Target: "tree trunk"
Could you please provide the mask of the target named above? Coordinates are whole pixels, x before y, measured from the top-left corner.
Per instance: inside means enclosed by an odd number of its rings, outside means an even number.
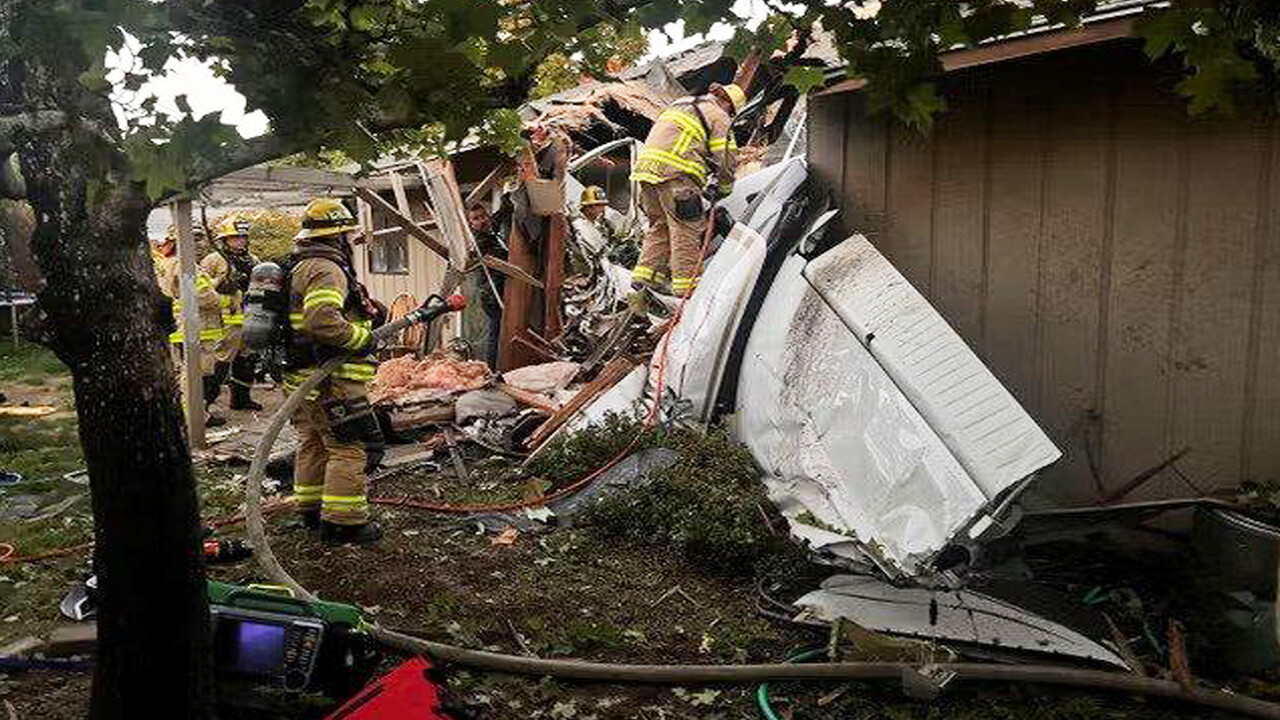
[[[199,532],[198,503],[176,385],[163,332],[167,310],[160,301],[144,227],[149,204],[140,187],[129,180],[122,156],[88,130],[77,129],[43,142],[29,139],[16,145],[38,222],[32,248],[48,285],[38,294],[52,348],[72,371],[81,442],[90,478],[95,526],[95,567],[99,583],[98,639],[91,708],[93,720],[113,720],[146,716],[196,719],[210,717],[211,637]]]

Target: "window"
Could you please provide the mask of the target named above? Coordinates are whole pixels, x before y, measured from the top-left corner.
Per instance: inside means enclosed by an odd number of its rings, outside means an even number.
[[[371,241],[368,246],[368,266],[371,273],[386,274],[408,274],[409,270],[408,259],[407,235],[401,234],[398,236],[379,238]]]

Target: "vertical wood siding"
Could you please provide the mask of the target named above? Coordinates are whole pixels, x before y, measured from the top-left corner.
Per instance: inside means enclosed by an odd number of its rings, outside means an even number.
[[[950,109],[927,134],[866,114],[858,93],[813,98],[809,118],[811,172],[841,201],[844,231],[865,233],[930,299],[1060,445],[1067,455],[1039,484],[1042,494],[1059,501],[1090,502],[1186,446],[1192,450],[1180,466],[1201,489],[1232,487],[1244,479],[1280,480],[1280,135],[1278,123],[1249,114],[1230,119],[1189,119],[1169,77],[1149,65],[1135,43],[1116,43],[1054,54],[950,76],[944,89]],[[1193,494],[1174,473],[1165,473],[1131,496],[1132,500]]]
[[[354,249],[355,272],[373,297],[389,306],[400,293],[409,292],[420,302],[426,299],[431,293],[440,291],[440,286],[443,281],[447,263],[418,240],[410,235],[406,237],[408,256],[408,274],[390,274],[369,272],[368,263],[368,246],[360,245]],[[427,216],[425,191],[420,188],[407,190],[407,199],[415,220],[423,221]],[[372,213],[375,230],[400,226],[400,221],[375,208]],[[460,314],[452,313],[443,320],[445,338],[450,338],[460,334]],[[390,198],[394,205],[396,199]]]

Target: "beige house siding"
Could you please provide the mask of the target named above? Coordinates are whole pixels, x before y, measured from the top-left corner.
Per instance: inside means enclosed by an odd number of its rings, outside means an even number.
[[[1246,113],[1233,119],[1189,119],[1171,77],[1151,67],[1134,41],[1121,41],[951,74],[944,90],[950,109],[927,136],[882,118],[867,118],[857,92],[813,98],[809,115],[809,156],[813,173],[840,202],[845,230],[864,232],[941,311],[1067,453],[1040,483],[1041,493],[1058,500],[1090,502],[1186,446],[1192,451],[1178,466],[1202,489],[1232,487],[1244,479],[1280,479],[1280,128],[1275,121]],[[1165,472],[1130,498],[1148,499],[1196,494],[1176,474]]]
[[[390,306],[397,296],[406,292],[411,293],[420,303],[433,293],[440,292],[447,263],[410,234],[406,239],[408,255],[408,273],[378,273],[369,271],[369,246],[365,244],[356,245],[354,252],[355,267],[357,274],[373,297]],[[423,200],[426,193],[420,188],[408,190],[409,205],[415,220],[423,221],[427,214]],[[373,230],[400,226],[399,221],[376,209],[372,212]],[[460,333],[460,314],[450,314],[444,321],[444,338],[450,338]],[[394,205],[395,200],[391,193],[382,193]]]

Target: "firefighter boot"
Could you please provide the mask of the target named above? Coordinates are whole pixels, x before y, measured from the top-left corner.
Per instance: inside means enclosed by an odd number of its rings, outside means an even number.
[[[373,521],[357,525],[341,525],[324,521],[320,525],[321,540],[329,545],[354,544],[367,544],[376,542],[382,538],[383,534],[379,525]]]

